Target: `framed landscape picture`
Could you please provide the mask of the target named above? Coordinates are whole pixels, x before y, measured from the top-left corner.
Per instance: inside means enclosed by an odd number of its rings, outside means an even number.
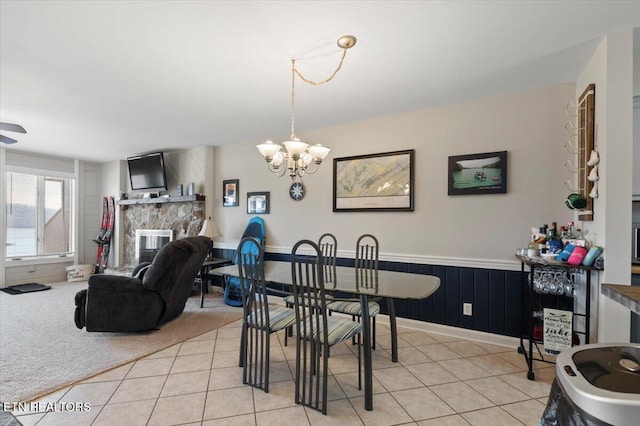
[[[448,195],[489,194],[507,193],[507,151],[494,152],[454,156],[448,157]]]
[[[369,211],[413,211],[414,207],[413,197],[414,191],[414,150],[392,152],[337,158],[333,159],[333,212]]]
[[[223,180],[223,207],[239,206],[239,198],[238,194],[239,188],[239,179],[234,179],[232,180]]]
[[[247,214],[269,214],[269,204],[270,192],[248,192],[247,195]]]

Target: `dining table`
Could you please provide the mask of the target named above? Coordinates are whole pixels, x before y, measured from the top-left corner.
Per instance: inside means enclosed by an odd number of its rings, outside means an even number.
[[[433,294],[440,286],[440,280],[437,276],[404,272],[381,270],[366,270],[344,266],[323,266],[325,291],[345,293],[358,296],[361,304],[362,316],[364,379],[364,402],[365,410],[373,410],[373,396],[371,331],[369,311],[369,298],[385,298],[389,300],[400,299],[412,299],[417,300],[426,298]],[[291,263],[286,261],[264,261],[265,282],[289,286],[293,285]],[[389,320],[392,333],[392,361],[396,363],[398,359],[397,348],[397,333],[395,312],[392,301],[389,305]],[[215,275],[228,275],[238,277],[239,273],[237,265],[215,268],[211,273]]]

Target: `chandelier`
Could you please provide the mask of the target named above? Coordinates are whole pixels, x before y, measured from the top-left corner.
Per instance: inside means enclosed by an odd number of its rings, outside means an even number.
[[[356,37],[346,34],[338,39],[337,44],[343,51],[341,59],[336,69],[329,77],[321,81],[313,81],[306,78],[295,68],[296,60],[292,58],[291,111],[291,133],[290,140],[283,142],[284,150],[281,145],[270,140],[256,146],[265,159],[269,170],[279,176],[283,176],[287,172],[292,179],[303,176],[307,173],[311,174],[316,172],[323,160],[330,153],[330,148],[320,144],[310,145],[300,140],[295,133],[295,85],[296,75],[303,81],[316,87],[331,81],[342,67],[348,49],[356,45]]]

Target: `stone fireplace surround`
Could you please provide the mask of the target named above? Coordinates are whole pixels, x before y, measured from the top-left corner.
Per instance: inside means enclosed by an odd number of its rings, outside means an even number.
[[[127,205],[123,212],[123,234],[124,239],[123,248],[124,253],[122,266],[127,267],[135,267],[135,230],[140,229],[149,229],[172,230],[174,239],[186,236],[196,236],[201,230],[204,218],[204,201],[186,201],[184,202],[169,202],[161,204],[137,204]]]

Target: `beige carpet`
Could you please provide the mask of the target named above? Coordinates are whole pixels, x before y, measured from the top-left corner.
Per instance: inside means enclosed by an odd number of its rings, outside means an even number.
[[[182,315],[165,325],[159,330],[143,333],[91,333],[76,328],[74,321],[74,294],[85,287],[87,282],[51,284],[51,290],[20,295],[10,295],[0,291],[0,402],[29,401],[59,388],[158,351],[241,318],[241,309],[225,305],[221,294],[214,292],[207,295],[203,310],[199,306],[199,296],[191,296]]]

